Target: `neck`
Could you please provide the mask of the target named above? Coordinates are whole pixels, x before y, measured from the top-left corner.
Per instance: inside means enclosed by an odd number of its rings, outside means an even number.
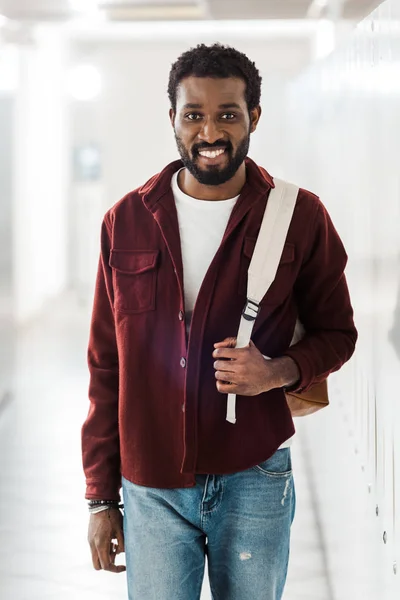
[[[186,194],[192,197],[203,200],[216,200],[214,201],[230,199],[239,195],[246,181],[246,167],[244,161],[233,177],[228,181],[223,184],[215,186],[209,186],[199,183],[196,178],[192,176],[190,172],[186,168],[179,173],[178,178],[178,183],[181,190]]]

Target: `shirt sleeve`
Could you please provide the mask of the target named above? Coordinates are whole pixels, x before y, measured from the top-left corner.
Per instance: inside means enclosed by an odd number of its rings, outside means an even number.
[[[346,278],[344,271],[347,263],[347,255],[341,240],[324,205],[319,202],[314,223],[311,227],[310,240],[306,257],[295,283],[294,292],[297,305],[299,318],[305,329],[305,335],[299,342],[289,348],[284,354],[290,357],[296,362],[301,374],[299,382],[290,391],[304,392],[313,385],[326,379],[329,374],[340,369],[343,364],[348,361],[354,352],[358,335],[353,318],[353,310],[350,299]]]
[[[110,213],[107,213],[102,223],[101,236],[101,250],[96,281],[88,349],[88,364],[90,376],[89,387],[89,398],[90,404],[88,414],[82,428],[82,454],[83,466],[86,478],[86,499],[120,499],[119,493],[121,485],[118,416],[119,367],[114,318],[112,272],[109,263],[111,240],[111,222]]]

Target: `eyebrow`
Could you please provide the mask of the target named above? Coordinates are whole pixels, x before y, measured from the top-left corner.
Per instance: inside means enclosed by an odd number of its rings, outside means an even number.
[[[219,108],[229,109],[230,108],[236,108],[240,110],[241,110],[241,108],[239,104],[232,102],[228,102],[230,103],[227,103],[219,105]]]
[[[241,108],[239,104],[233,102],[229,102],[229,103],[220,104],[218,108],[223,109],[235,108],[241,110]],[[186,109],[201,109],[203,105],[202,104],[194,103],[186,103],[183,108]]]

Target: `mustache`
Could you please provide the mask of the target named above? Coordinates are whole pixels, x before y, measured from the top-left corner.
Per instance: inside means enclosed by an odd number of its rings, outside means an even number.
[[[205,150],[211,150],[214,148],[224,148],[228,150],[228,151],[232,150],[232,144],[229,142],[218,142],[218,141],[213,144],[197,144],[192,147],[192,150],[193,154],[199,153],[200,151]]]

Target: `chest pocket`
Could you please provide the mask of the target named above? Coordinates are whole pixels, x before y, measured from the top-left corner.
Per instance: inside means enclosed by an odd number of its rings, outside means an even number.
[[[154,310],[156,302],[157,268],[158,251],[144,250],[136,251],[111,249],[109,263],[113,270],[114,302],[114,309],[121,312],[134,314]]]
[[[284,301],[291,291],[294,283],[295,245],[291,243],[285,243],[275,279],[271,285],[267,293],[262,300],[262,304],[279,304]],[[244,241],[243,250],[241,259],[239,283],[239,293],[247,297],[247,290],[248,270],[254,250],[257,238],[246,237]]]

